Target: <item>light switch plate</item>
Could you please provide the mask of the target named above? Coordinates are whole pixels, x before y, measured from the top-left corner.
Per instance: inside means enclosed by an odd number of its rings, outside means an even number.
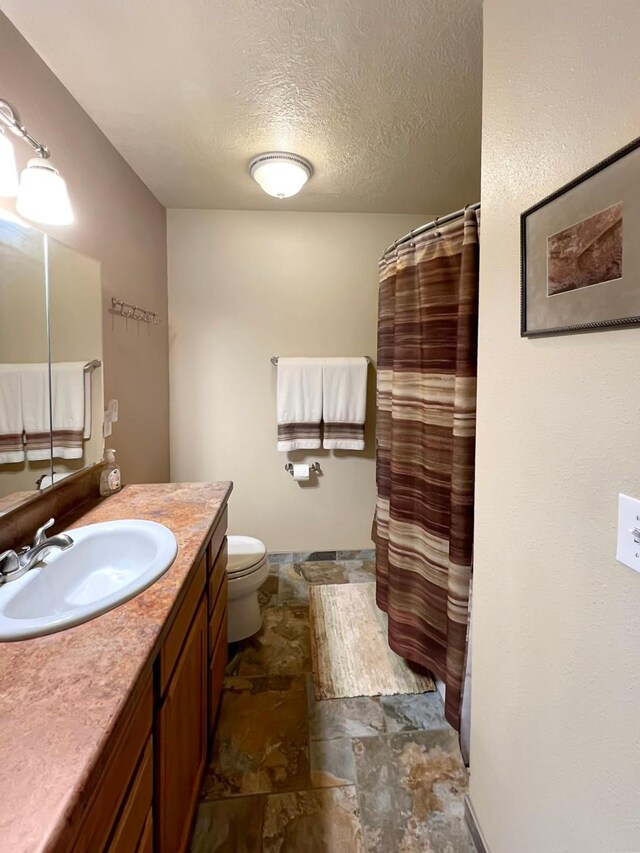
[[[640,500],[619,493],[618,502],[618,524],[616,560],[640,573]],[[634,534],[635,530],[639,532]]]

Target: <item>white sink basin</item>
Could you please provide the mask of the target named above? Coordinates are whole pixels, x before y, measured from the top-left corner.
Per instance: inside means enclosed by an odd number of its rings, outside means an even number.
[[[74,542],[73,546],[63,551],[53,549],[43,561],[17,580],[0,585],[0,641],[22,640],[53,633],[75,626],[96,617],[136,596],[163,575],[176,559],[177,543],[172,531],[159,523],[140,520],[127,520],[94,524],[68,531]]]

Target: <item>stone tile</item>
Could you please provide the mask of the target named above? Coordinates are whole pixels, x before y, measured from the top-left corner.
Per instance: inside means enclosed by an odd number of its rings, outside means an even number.
[[[294,563],[282,565],[280,568],[279,579],[278,600],[279,606],[299,606],[303,605],[308,606],[309,602],[309,583],[299,574]]]
[[[310,758],[311,780],[312,787],[319,788],[342,786],[355,784],[355,766],[353,752],[350,739],[343,738],[332,740],[314,741],[310,742]]]
[[[341,584],[348,583],[349,580],[345,566],[335,561],[314,561],[300,562],[295,564],[295,569],[304,580],[313,585],[322,584]]]
[[[270,675],[301,675],[311,670],[309,612],[305,607],[287,607],[285,608],[266,608],[263,612],[263,622],[261,630],[254,636],[243,642],[244,646],[240,656],[237,674],[241,676]]]
[[[470,853],[475,850],[464,820],[464,798],[467,788],[467,776],[460,752],[456,733],[451,729],[387,735],[382,737],[355,739],[353,745],[366,848],[371,853],[386,853],[391,850],[436,853]]]
[[[375,561],[375,549],[362,549],[360,550],[346,550],[338,551],[336,559],[340,561],[351,560],[358,560]]]
[[[270,573],[265,581],[258,591],[258,599],[260,607],[273,607],[278,605],[278,598],[279,578],[278,567],[276,564],[275,569],[275,573]]]
[[[341,563],[346,570],[349,583],[356,583],[375,582],[375,563],[371,560],[343,560]]]
[[[305,680],[301,677],[270,676],[253,678],[235,677],[226,680],[214,744],[202,794],[207,799],[216,799],[241,794],[249,794],[306,789],[310,784],[308,741],[309,735],[306,714]]]
[[[386,723],[388,733],[450,728],[444,716],[444,708],[440,695],[435,691],[430,693],[387,696],[381,696],[380,700]]]
[[[265,811],[262,853],[365,853],[356,790],[352,786],[267,796]]]
[[[231,799],[204,802],[199,806],[190,849],[192,853],[255,853],[261,849],[264,811],[264,795],[235,797]]]
[[[313,685],[313,679],[310,674],[307,678],[307,696],[309,712],[309,724],[311,741],[321,741],[355,737],[366,737],[378,735],[385,730],[384,716],[378,697],[364,697],[322,700],[315,700]]]
[[[294,556],[294,562],[301,563],[299,562],[316,561],[335,561],[337,558],[337,551],[315,551],[313,552],[297,552]]]
[[[271,567],[287,563],[294,563],[294,556],[295,556],[293,552],[276,552],[274,553],[269,553],[268,556]]]

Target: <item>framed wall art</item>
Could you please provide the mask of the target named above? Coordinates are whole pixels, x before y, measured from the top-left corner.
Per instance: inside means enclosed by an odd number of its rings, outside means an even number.
[[[521,214],[521,336],[534,336],[640,324],[640,137]]]

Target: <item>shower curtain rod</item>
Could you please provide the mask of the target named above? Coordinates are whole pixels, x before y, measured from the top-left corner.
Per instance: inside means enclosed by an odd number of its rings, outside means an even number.
[[[438,217],[433,221],[417,228],[392,243],[383,253],[383,257],[392,251],[396,250],[398,246],[428,231],[454,220],[463,215],[467,209],[478,210],[480,207],[480,202],[470,204],[459,210],[441,217]]]

